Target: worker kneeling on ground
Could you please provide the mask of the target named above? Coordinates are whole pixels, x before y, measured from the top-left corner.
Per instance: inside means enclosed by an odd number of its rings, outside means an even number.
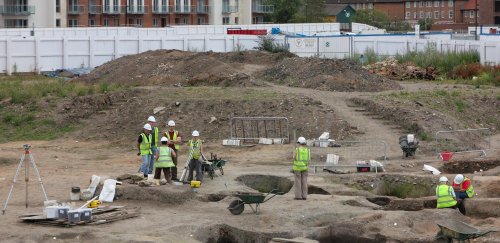
[[[462,200],[466,198],[472,198],[475,194],[475,192],[470,179],[466,177],[465,178],[463,174],[457,174],[454,179],[452,185],[454,189],[454,191],[458,200]]]
[[[203,152],[202,145],[202,140],[199,139],[199,132],[195,130],[192,134],[193,139],[189,140],[188,145],[190,148],[190,157],[189,168],[188,181],[192,181],[193,179],[193,172],[196,171],[196,180],[201,182],[203,177],[202,172],[202,163],[200,160],[201,156]]]
[[[294,160],[293,165],[293,172],[295,176],[295,181],[294,185],[295,189],[295,200],[306,200],[308,192],[307,180],[308,172],[308,166],[311,158],[310,153],[310,149],[306,147],[306,139],[303,137],[299,137],[297,143],[299,143],[299,147],[295,148],[293,156]]]
[[[159,185],[159,181],[161,178],[161,172],[163,169],[164,176],[168,184],[172,183],[172,169],[174,166],[173,159],[177,156],[174,150],[168,146],[168,139],[165,137],[161,137],[161,145],[158,150],[155,156],[155,164],[154,162],[155,172],[154,177],[156,185]]]
[[[465,209],[462,203],[463,202],[457,202],[455,193],[452,187],[447,185],[448,180],[447,177],[443,176],[439,178],[439,184],[436,188],[437,204],[437,208],[451,208],[455,209],[458,208],[460,212],[464,215],[465,215]]]

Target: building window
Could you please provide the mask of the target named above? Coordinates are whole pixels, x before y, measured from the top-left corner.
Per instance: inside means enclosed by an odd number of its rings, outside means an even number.
[[[406,2],[406,5],[405,3],[406,8],[410,8],[411,7],[411,3],[410,2]]]
[[[440,3],[439,1],[434,1],[434,7],[439,7]]]
[[[406,12],[405,15],[405,19],[409,19],[410,17],[410,12]]]
[[[230,18],[228,17],[223,17],[222,21],[223,25],[228,25],[230,22]]]
[[[434,14],[434,19],[439,19],[439,11],[435,11]]]
[[[373,3],[368,3],[368,9],[373,9]]]
[[[26,19],[7,19],[3,21],[5,22],[4,23],[5,27],[10,28],[27,28],[28,26],[28,20]]]
[[[421,19],[425,18],[425,14],[424,11],[420,11],[420,12],[419,16],[420,14],[419,18]]]
[[[432,12],[427,12],[426,14],[426,18],[430,18],[428,19],[432,18]]]
[[[198,17],[198,25],[205,25],[206,23],[205,17]]]
[[[441,0],[441,7],[445,7],[445,1],[443,0]]]
[[[115,18],[114,21],[114,26],[120,26],[120,23],[119,18]]]
[[[448,7],[453,7],[454,5],[454,0],[448,0]]]
[[[158,27],[158,18],[153,18],[153,27]]]
[[[416,19],[417,19],[417,12],[414,12],[413,18]]]
[[[78,25],[78,20],[76,19],[69,19],[68,22],[68,27],[77,27]]]
[[[60,0],[56,0],[56,13],[60,13]]]
[[[362,3],[362,8],[365,9],[366,9],[366,4],[364,3]]]
[[[453,10],[450,10],[449,13],[449,19],[453,19],[454,15],[454,14]]]
[[[417,2],[416,1],[412,2],[414,3],[414,8],[418,7],[417,6]]]
[[[103,21],[103,26],[107,27],[108,25],[109,27],[109,21],[106,17]]]
[[[359,3],[356,4],[356,9],[361,9],[361,4]]]
[[[445,11],[441,11],[441,18],[445,18]]]
[[[419,7],[424,7],[424,2],[422,1],[419,2]]]
[[[474,10],[470,10],[470,18],[474,18],[475,12]]]
[[[56,27],[61,27],[61,20],[60,19],[56,19]]]
[[[89,19],[89,27],[91,27],[96,26],[96,22],[95,19]]]
[[[239,18],[237,17],[235,17],[235,23],[234,21],[235,24],[239,24]]]
[[[426,7],[432,7],[432,2],[430,1],[426,1]]]
[[[137,18],[136,21],[136,23],[138,27],[142,27],[142,18]]]

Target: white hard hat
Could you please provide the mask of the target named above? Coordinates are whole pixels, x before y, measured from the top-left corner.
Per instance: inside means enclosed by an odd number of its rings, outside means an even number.
[[[156,122],[156,120],[154,116],[149,116],[148,118],[148,122]]]
[[[147,130],[152,130],[152,128],[150,124],[145,124],[143,128]]]
[[[168,121],[167,125],[170,126],[175,126],[175,122],[173,120],[169,120],[171,121]]]
[[[448,182],[448,181],[447,177],[443,176],[441,176],[439,180],[439,182]]]
[[[195,130],[192,132],[192,136],[196,137],[199,136],[199,132],[196,130]]]
[[[168,138],[163,136],[161,139],[161,142],[168,142]]]
[[[464,181],[464,177],[463,174],[457,174],[454,179],[454,183],[457,184],[459,184],[463,182]]]
[[[297,141],[297,143],[304,144],[306,143],[306,139],[303,137],[299,137]]]

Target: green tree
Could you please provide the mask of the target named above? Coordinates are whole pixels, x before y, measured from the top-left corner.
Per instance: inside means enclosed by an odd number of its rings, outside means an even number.
[[[420,26],[420,30],[430,30],[433,24],[433,20],[430,18],[426,18],[424,19],[420,19],[418,22],[418,23]]]
[[[302,6],[303,6],[303,1],[301,0],[267,0],[265,4],[273,5],[274,7],[274,11],[272,15],[271,16],[272,21],[276,23],[285,23],[292,22],[293,19],[297,17],[297,14]]]
[[[386,13],[374,10],[367,9],[365,10],[357,10],[355,15],[353,16],[352,21],[358,23],[362,23],[370,25],[379,28],[386,28],[389,24],[389,18],[387,14]]]
[[[325,1],[323,0],[304,0],[303,6],[302,8],[302,12],[305,17],[305,21],[303,22],[310,23],[319,23],[324,22],[325,15],[324,10],[324,5]]]

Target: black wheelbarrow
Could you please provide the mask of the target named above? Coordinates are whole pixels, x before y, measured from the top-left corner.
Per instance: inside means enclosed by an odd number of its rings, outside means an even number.
[[[235,200],[231,202],[228,208],[228,209],[233,215],[237,215],[241,214],[244,210],[244,205],[247,203],[255,214],[258,214],[259,205],[269,200],[277,195],[283,195],[284,193],[283,192],[279,192],[278,189],[274,189],[269,192],[269,193],[265,194],[259,193],[245,193],[241,192],[241,193],[234,194],[234,196],[240,198],[239,200]],[[251,205],[255,203],[255,208]]]
[[[453,242],[453,240],[457,240],[460,242],[470,241],[472,239],[478,238],[492,232],[496,232],[495,230],[481,231],[474,227],[460,221],[452,220],[451,219],[445,222],[437,223],[440,229],[440,230],[436,236],[437,239],[443,239],[448,241],[446,242]]]

